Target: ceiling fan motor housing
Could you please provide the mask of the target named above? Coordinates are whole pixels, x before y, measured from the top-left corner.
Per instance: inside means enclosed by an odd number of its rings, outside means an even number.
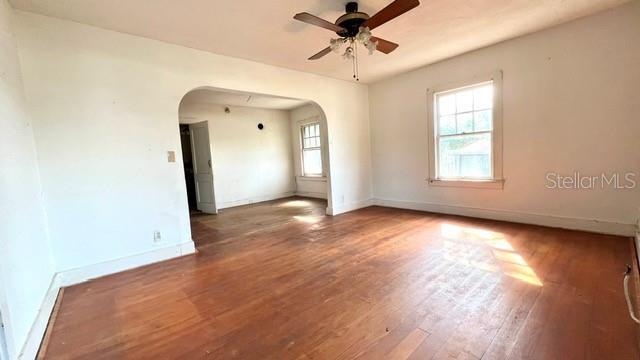
[[[344,28],[344,31],[337,32],[338,35],[345,38],[350,37],[354,37],[358,34],[360,26],[367,20],[369,19],[369,15],[362,12],[358,12],[358,2],[348,2],[345,7],[346,11],[346,15],[343,15],[336,20],[335,24],[340,26]]]

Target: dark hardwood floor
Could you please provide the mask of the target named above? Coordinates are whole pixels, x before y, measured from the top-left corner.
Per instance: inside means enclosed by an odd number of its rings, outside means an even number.
[[[629,239],[572,231],[376,207],[371,207],[335,217],[322,217],[324,203],[307,199],[288,199],[222,211],[218,216],[194,216],[192,224],[199,253],[91,281],[66,289],[50,338],[45,358],[56,359],[424,359],[639,359],[637,329],[627,315],[621,284],[625,264],[630,262]]]
[[[197,212],[191,214],[192,237],[198,248],[208,244],[234,241],[237,238],[268,231],[273,228],[288,226],[291,222],[315,222],[325,215],[327,205],[326,200],[296,197],[229,208],[220,210],[218,215],[213,215]]]

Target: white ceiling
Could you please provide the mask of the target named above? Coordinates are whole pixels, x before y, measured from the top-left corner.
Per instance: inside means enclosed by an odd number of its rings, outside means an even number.
[[[345,0],[147,0],[10,0],[14,7],[25,10],[216,53],[347,80],[351,80],[351,66],[343,61],[339,55],[331,53],[320,60],[310,61],[305,60],[328,45],[329,38],[336,35],[327,30],[292,20],[294,13],[306,11],[333,22],[343,12]],[[374,35],[399,43],[400,47],[388,56],[378,52],[373,56],[363,56],[361,60],[360,81],[369,83],[397,73],[409,70],[472,50],[620,5],[629,0],[422,0],[419,7],[374,30]],[[360,0],[360,10],[371,15],[388,4],[392,0]]]
[[[301,106],[309,102],[304,100],[262,95],[239,92],[222,91],[207,89],[198,89],[190,92],[184,96],[182,102],[192,104],[203,103],[207,103],[231,106],[239,106],[270,109],[290,110]]]

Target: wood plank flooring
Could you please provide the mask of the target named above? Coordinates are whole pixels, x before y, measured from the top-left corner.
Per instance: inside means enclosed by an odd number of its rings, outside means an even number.
[[[627,315],[621,284],[625,264],[630,262],[629,239],[572,231],[376,207],[371,207],[335,217],[322,216],[326,204],[316,200],[294,198],[224,210],[218,216],[204,215],[192,218],[193,235],[200,248],[198,254],[140,268],[67,288],[50,337],[45,358],[56,359],[640,359],[636,328]]]

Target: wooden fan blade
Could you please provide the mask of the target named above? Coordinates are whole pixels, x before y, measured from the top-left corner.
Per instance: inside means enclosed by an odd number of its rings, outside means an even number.
[[[316,54],[310,57],[308,60],[316,60],[321,58],[326,55],[332,51],[330,47],[327,47]]]
[[[335,24],[313,15],[306,12],[295,14],[294,19],[304,22],[308,24],[314,25],[336,32],[346,31],[344,28]]]
[[[416,7],[420,4],[419,0],[396,0],[381,10],[366,21],[362,26],[368,27],[371,30],[391,20]]]
[[[371,37],[371,40],[376,41],[377,41],[377,43],[376,50],[377,50],[386,54],[388,54],[396,49],[399,45],[399,44],[386,40],[376,37]]]

